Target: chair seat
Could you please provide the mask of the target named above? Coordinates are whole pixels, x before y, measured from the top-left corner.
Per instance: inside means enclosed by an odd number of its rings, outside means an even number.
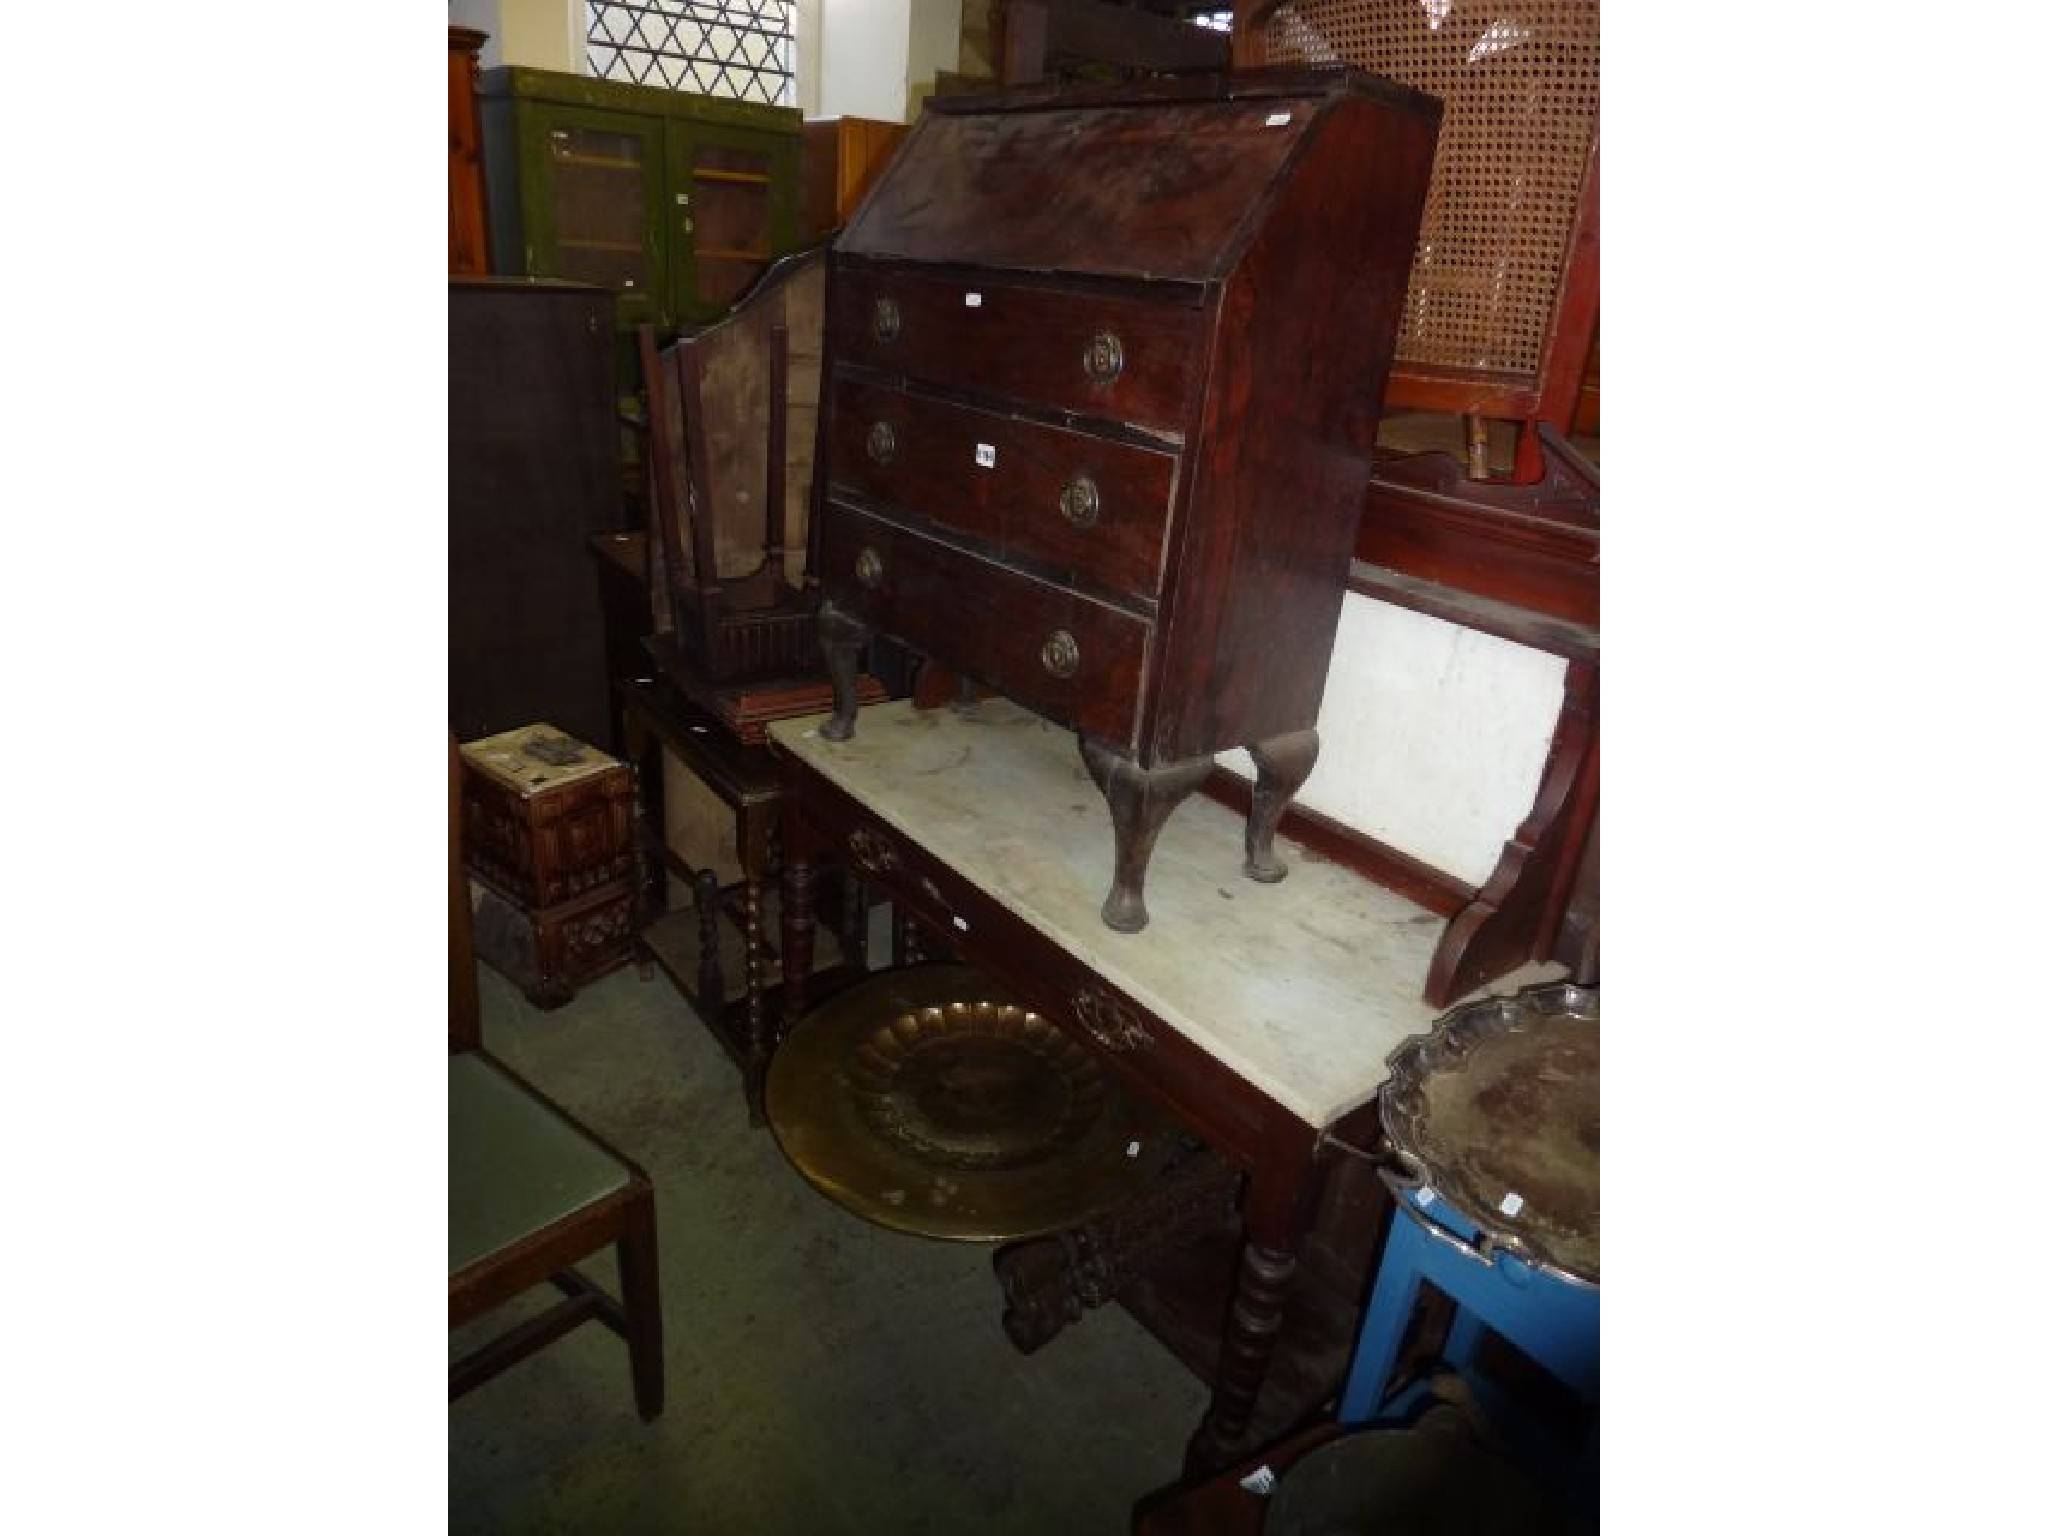
[[[538,1098],[504,1067],[478,1051],[449,1057],[449,1258],[451,1275],[571,1216],[628,1185],[631,1170],[552,1107]]]

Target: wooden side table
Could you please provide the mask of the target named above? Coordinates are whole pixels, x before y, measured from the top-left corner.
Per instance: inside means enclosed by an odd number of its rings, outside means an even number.
[[[763,892],[777,865],[775,848],[782,790],[777,766],[766,747],[743,745],[706,713],[657,680],[627,679],[617,683],[627,755],[638,777],[638,844],[643,853],[635,907],[636,953],[661,966],[741,1069],[751,1119],[760,1124],[765,1069],[772,1043],[767,1013]],[[669,848],[666,834],[661,751],[665,750],[732,812],[741,878],[731,894],[721,888],[717,870],[695,867]],[[699,940],[694,973],[674,954],[648,941],[649,926],[666,907],[665,874],[673,872],[691,882]],[[731,897],[743,939],[743,988],[739,999],[729,1001],[718,930]]]
[[[637,782],[635,847],[640,851],[633,920],[636,958],[661,967],[740,1069],[751,1124],[763,1125],[766,1066],[780,1033],[779,953],[769,936],[766,906],[780,871],[779,844],[783,782],[778,763],[767,747],[741,742],[725,725],[661,679],[625,679],[616,684],[626,756]],[[669,846],[662,755],[664,750],[731,813],[739,881],[727,887],[713,866],[697,867]],[[866,889],[847,876],[837,903],[840,920],[827,963],[833,974],[824,991],[845,972],[866,970]],[[689,882],[696,925],[694,957],[683,946],[660,942],[671,872]],[[732,996],[721,945],[722,923],[735,921],[743,942],[740,992]]]

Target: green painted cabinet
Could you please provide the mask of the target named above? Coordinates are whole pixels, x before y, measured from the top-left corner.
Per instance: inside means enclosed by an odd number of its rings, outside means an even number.
[[[620,329],[628,332],[645,320],[665,332],[722,316],[769,264],[800,244],[802,116],[798,111],[527,68],[503,67],[482,73],[479,90],[494,261],[499,274],[580,281],[612,290]]]

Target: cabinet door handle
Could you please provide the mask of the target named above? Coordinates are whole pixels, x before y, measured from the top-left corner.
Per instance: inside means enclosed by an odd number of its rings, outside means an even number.
[[[1073,635],[1065,630],[1055,630],[1047,639],[1041,649],[1040,660],[1045,670],[1054,677],[1065,680],[1075,676],[1080,664],[1080,654],[1078,644]]]
[[[1066,483],[1061,492],[1059,503],[1061,515],[1074,527],[1084,529],[1092,526],[1097,522],[1100,512],[1100,494],[1095,482],[1087,474],[1077,474]]]
[[[883,295],[875,300],[872,312],[872,332],[876,339],[885,344],[892,343],[900,337],[902,330],[902,319],[899,307],[893,299]]]
[[[853,568],[856,581],[862,586],[871,590],[880,586],[884,573],[883,562],[874,548],[863,548],[857,555]]]
[[[1083,365],[1088,377],[1098,383],[1108,383],[1116,379],[1125,367],[1125,356],[1120,340],[1114,333],[1103,331],[1092,336],[1084,352]]]
[[[872,425],[867,435],[866,450],[871,460],[877,464],[887,464],[895,458],[898,446],[897,439],[892,426],[887,421],[878,421]]]

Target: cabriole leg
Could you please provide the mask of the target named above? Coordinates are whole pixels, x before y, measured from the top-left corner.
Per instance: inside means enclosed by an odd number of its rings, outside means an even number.
[[[858,701],[859,654],[869,638],[869,626],[828,600],[821,602],[817,615],[817,627],[820,646],[833,693],[833,711],[827,722],[818,729],[825,740],[846,741],[854,735]]]
[[[1080,741],[1080,751],[1087,770],[1108,803],[1114,829],[1115,869],[1112,887],[1101,909],[1102,920],[1114,930],[1131,934],[1142,930],[1150,919],[1143,902],[1143,889],[1150,858],[1160,830],[1180,803],[1202,783],[1212,769],[1213,759],[1206,755],[1149,769],[1084,736]]]
[[[1248,749],[1258,773],[1246,827],[1244,873],[1253,879],[1270,884],[1286,877],[1287,865],[1273,854],[1273,838],[1282,816],[1313,769],[1319,752],[1319,736],[1312,727],[1252,744]]]

